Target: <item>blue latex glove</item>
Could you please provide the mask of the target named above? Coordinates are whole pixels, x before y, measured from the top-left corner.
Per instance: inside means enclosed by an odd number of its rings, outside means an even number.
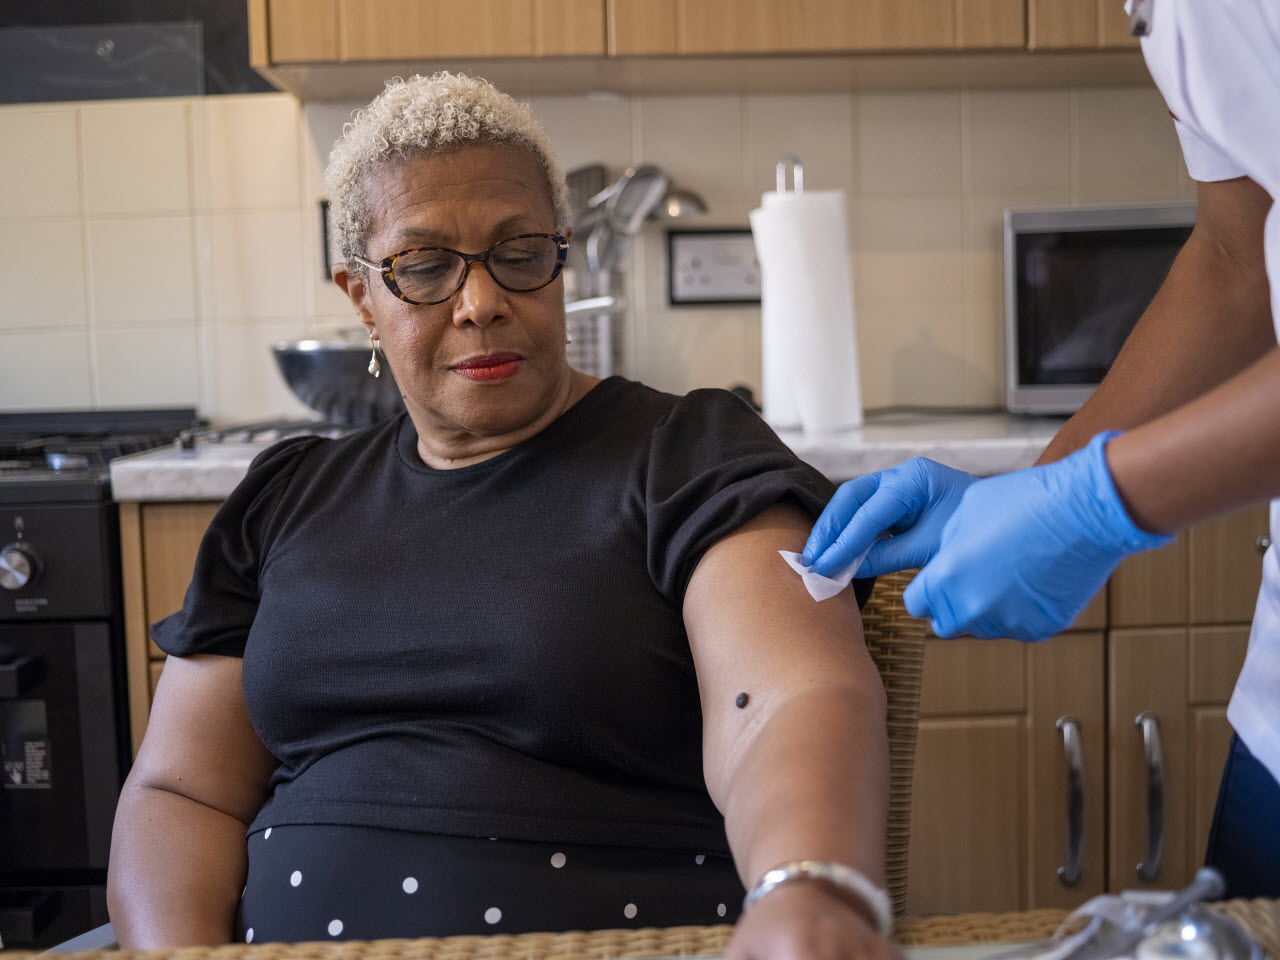
[[[924,566],[936,552],[942,529],[960,502],[963,492],[978,479],[967,473],[924,458],[916,458],[887,470],[868,474],[841,485],[814,526],[804,550],[803,561],[820,574],[828,577],[850,565],[861,553],[871,547],[856,575],[866,577]],[[876,539],[884,530],[896,535],[876,544]]]
[[[1145,532],[1132,522],[1117,492],[1106,460],[1105,445],[1117,432],[1097,434],[1088,446],[1055,463],[982,480],[970,486],[942,532],[939,550],[904,592],[905,605],[912,616],[931,619],[934,632],[942,638],[966,634],[988,639],[1010,637],[1028,641],[1045,639],[1069,627],[1125,555],[1167,544],[1173,537]]]

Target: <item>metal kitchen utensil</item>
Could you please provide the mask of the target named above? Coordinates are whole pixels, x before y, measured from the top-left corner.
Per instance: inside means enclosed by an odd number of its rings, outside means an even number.
[[[707,212],[706,202],[697,194],[688,190],[672,187],[658,204],[650,212],[647,218],[649,222],[675,220],[690,216],[703,214]]]
[[[628,236],[638,233],[649,214],[666,196],[670,180],[657,166],[648,164],[626,170],[606,199],[606,221],[613,230]]]
[[[367,426],[403,412],[403,401],[388,364],[383,364],[382,375],[376,379],[368,374],[369,345],[363,328],[352,328],[326,340],[303,340],[273,344],[272,351],[278,367],[287,385],[298,399],[329,422],[350,426]]]

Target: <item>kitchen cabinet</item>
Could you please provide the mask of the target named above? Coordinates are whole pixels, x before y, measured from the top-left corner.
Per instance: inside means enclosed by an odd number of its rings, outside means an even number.
[[[612,92],[625,93],[772,92],[954,86],[1103,85],[1150,82],[1116,0],[787,0],[471,0],[462,7],[454,0],[249,0],[250,62],[261,74],[303,99],[334,100],[367,99],[378,92],[386,75],[472,69],[514,94]],[[1024,56],[1027,50],[1077,50],[1078,58]],[[980,53],[975,62],[945,54]]]
[[[165,655],[150,639],[149,625],[180,609],[193,572],[196,553],[201,539],[220,502],[194,502],[148,503],[125,502],[120,504],[120,518],[122,553],[122,580],[125,604],[126,659],[128,678],[131,737],[135,754],[145,731],[153,695]]]
[[[764,0],[609,0],[609,52],[610,56],[672,54],[760,54],[919,50],[948,50],[963,47],[1022,47],[1024,43],[1024,0],[919,0],[905,5],[898,0],[801,0],[788,4]]]
[[[1192,527],[1166,548],[1129,558],[1116,570],[1105,592],[1105,605],[1096,601],[1071,630],[1046,644],[1024,645],[1008,641],[934,640],[927,644],[912,814],[909,912],[924,913],[1073,906],[1104,890],[1177,887],[1187,884],[1202,859],[1230,737],[1225,708],[1244,658],[1261,569],[1260,536],[1266,532],[1266,508],[1257,508]],[[1066,715],[1079,719],[1084,809],[1080,879],[1072,887],[1057,878],[1067,847],[1068,762],[1059,722]],[[1163,801],[1158,857],[1148,841],[1152,827],[1147,752],[1157,747],[1162,776],[1155,784]]]
[[[1028,0],[1028,48],[1034,50],[1109,49],[1138,48],[1139,40],[1131,35],[1129,19],[1121,3],[1110,0]]]

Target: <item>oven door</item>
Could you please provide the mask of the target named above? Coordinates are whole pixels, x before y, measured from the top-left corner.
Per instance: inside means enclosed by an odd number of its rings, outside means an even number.
[[[122,744],[110,630],[106,622],[0,624],[0,885],[10,885],[34,876],[101,870],[107,866],[112,820],[122,780],[120,749]]]

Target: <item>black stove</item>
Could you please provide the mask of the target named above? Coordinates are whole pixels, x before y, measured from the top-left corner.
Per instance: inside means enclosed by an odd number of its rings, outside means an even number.
[[[118,514],[110,495],[109,464],[115,457],[172,443],[181,431],[200,425],[193,409],[0,414],[0,935],[7,947],[46,947],[106,921],[105,878],[114,807],[131,759],[127,701]]]

